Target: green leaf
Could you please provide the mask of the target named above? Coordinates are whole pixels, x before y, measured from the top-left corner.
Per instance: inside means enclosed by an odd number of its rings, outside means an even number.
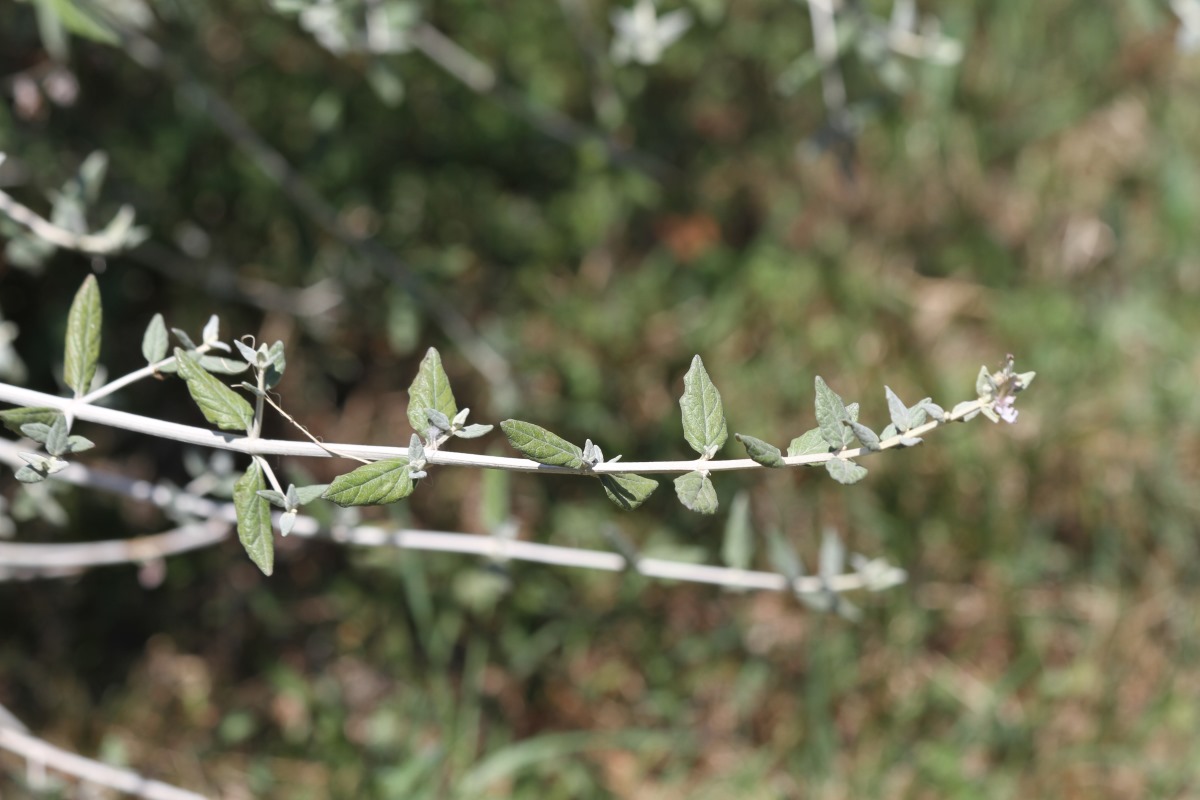
[[[585,466],[582,449],[551,432],[532,423],[510,419],[502,422],[501,427],[512,447],[532,459],[544,464],[578,469]]]
[[[906,432],[909,428],[910,413],[908,408],[889,387],[885,386],[885,392],[892,424],[901,432]]]
[[[741,434],[735,434],[735,438],[745,446],[749,455],[754,461],[767,467],[778,468],[786,466],[779,449],[755,437]]]
[[[766,531],[769,559],[774,568],[788,580],[793,585],[796,579],[803,576],[804,572],[800,558],[792,544],[775,528],[771,528]]]
[[[269,502],[270,504],[286,510],[288,506],[285,498],[283,494],[274,490],[259,490],[255,493],[263,499]]]
[[[829,447],[840,450],[850,445],[854,434],[842,423],[852,418],[841,397],[828,386],[818,375],[815,379],[815,410],[818,426]]]
[[[449,421],[457,415],[457,406],[438,351],[431,347],[427,352],[420,365],[418,373],[408,390],[409,396],[408,417],[413,429],[424,436],[430,425],[426,410],[435,410],[445,415]]]
[[[164,359],[168,351],[168,337],[164,319],[160,313],[156,313],[149,324],[143,336],[142,345],[142,353],[148,364],[152,364]]]
[[[329,488],[329,484],[318,484],[301,487],[297,487],[296,491],[299,505],[305,505],[321,497],[325,491]]]
[[[195,357],[180,348],[176,348],[174,352],[179,373],[186,381],[189,392],[207,420],[222,430],[236,430],[247,431],[253,422],[254,411],[247,401],[202,368]]]
[[[72,435],[68,437],[67,446],[67,453],[77,453],[86,451],[94,448],[95,444],[87,438],[80,435]]]
[[[707,474],[699,471],[693,471],[677,477],[674,481],[677,496],[681,503],[687,508],[698,513],[711,515],[715,513],[718,507],[718,498],[712,483]]]
[[[321,496],[343,507],[393,503],[411,494],[414,488],[410,472],[409,459],[405,457],[383,460],[364,465],[347,474],[337,477]]]
[[[237,520],[237,528],[239,539],[250,558],[266,576],[270,576],[273,571],[274,555],[270,503],[256,494],[265,488],[263,472],[258,462],[254,461],[246,471],[235,483],[233,497]]]
[[[200,366],[206,371],[210,373],[234,375],[239,374],[249,369],[249,365],[241,361],[220,356],[205,355],[201,355],[198,361]]]
[[[898,435],[898,432],[894,424],[889,423],[878,436],[882,440],[888,440]]]
[[[820,428],[815,428],[808,431],[799,437],[794,438],[790,444],[787,452],[787,456],[799,456],[825,454],[829,452],[830,446],[826,440]]]
[[[77,398],[87,393],[94,378],[100,350],[102,314],[101,301],[97,282],[94,275],[88,275],[75,296],[68,315],[64,364],[64,379],[68,386],[74,390]]]
[[[839,458],[835,458],[825,462],[825,466],[830,475],[840,483],[848,485],[856,483],[864,478],[867,474],[867,469],[851,461]]]
[[[604,474],[600,476],[601,483],[609,499],[624,510],[632,510],[640,506],[658,487],[658,481],[636,474],[628,473],[626,474]]]
[[[278,340],[268,349],[268,357],[270,366],[266,369],[265,382],[266,388],[271,389],[275,387],[281,380],[286,369],[286,357],[284,343]]]
[[[734,496],[725,528],[722,549],[722,558],[727,566],[737,569],[748,569],[752,560],[754,544],[750,522],[749,494],[742,489]]]
[[[996,384],[986,366],[981,366],[980,371],[977,377],[976,388],[977,394],[980,399],[991,401],[995,398],[996,392]]]
[[[16,435],[25,435],[22,430],[23,426],[29,424],[42,424],[48,427],[54,423],[56,419],[62,416],[62,412],[56,409],[47,407],[19,407],[0,412],[0,423]]]
[[[454,431],[453,435],[458,438],[468,439],[477,438],[487,434],[495,427],[489,424],[472,424]]]
[[[60,416],[54,422],[47,433],[47,437],[44,441],[45,448],[48,453],[53,456],[60,456],[68,451],[68,442],[69,430],[65,416]]]
[[[844,423],[853,431],[855,435],[866,449],[870,451],[876,451],[880,449],[880,438],[870,427],[852,420],[848,420]]]
[[[703,457],[710,458],[727,440],[727,429],[720,394],[711,380],[699,355],[695,355],[684,380],[684,392],[680,399],[685,438],[691,447]]]

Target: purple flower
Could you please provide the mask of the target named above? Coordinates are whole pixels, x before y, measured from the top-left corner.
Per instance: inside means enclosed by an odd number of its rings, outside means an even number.
[[[1015,423],[1019,413],[1014,407],[1015,395],[1009,395],[998,398],[992,406],[1001,419],[1010,424]]]

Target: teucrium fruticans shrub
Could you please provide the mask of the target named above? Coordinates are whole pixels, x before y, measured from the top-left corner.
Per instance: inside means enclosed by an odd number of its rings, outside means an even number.
[[[697,455],[692,461],[642,463],[642,470],[681,473],[674,481],[677,498],[688,510],[713,515],[720,506],[711,473],[719,470],[823,465],[833,479],[844,484],[857,483],[868,473],[856,460],[879,451],[919,444],[921,435],[941,425],[982,414],[995,421],[1015,422],[1014,397],[1032,382],[1035,373],[1016,373],[1011,355],[996,373],[982,368],[976,383],[976,399],[957,404],[949,413],[926,397],[911,407],[885,386],[890,421],[879,433],[860,420],[860,404],[846,402],[819,375],[814,382],[816,427],[792,439],[785,453],[761,437],[735,433],[750,460],[714,461],[728,439],[728,427],[720,393],[697,355],[685,375],[680,400],[683,440]],[[282,343],[252,345],[240,340],[222,343],[216,316],[205,325],[198,344],[183,330],[170,329],[178,343],[171,355],[168,328],[160,314],[153,317],[145,331],[141,348],[148,367],[93,391],[100,351],[102,311],[98,283],[89,275],[77,293],[68,315],[63,377],[77,404],[88,403],[143,375],[177,373],[204,418],[219,430],[244,433],[248,440],[258,439],[266,404],[279,409],[269,394],[285,374],[286,360]],[[274,565],[272,505],[281,510],[277,525],[287,536],[301,506],[322,497],[344,507],[394,503],[412,494],[450,440],[475,438],[491,432],[492,425],[468,424],[469,408],[460,409],[438,351],[429,349],[409,387],[408,419],[414,431],[403,455],[369,461],[324,485],[283,488],[266,460],[257,455],[233,485],[238,536],[253,562],[269,576]],[[620,455],[606,460],[600,446],[588,439],[582,447],[534,423],[510,418],[500,425],[510,445],[529,460],[495,459],[483,466],[568,473],[597,479],[609,500],[626,511],[638,508],[656,491],[659,482],[619,465]],[[66,468],[66,457],[93,447],[89,440],[71,433],[70,404],[66,412],[53,408],[22,407],[0,412],[0,419],[9,429],[42,445],[44,453],[22,453],[26,464],[17,470],[16,478],[31,484]],[[736,496],[726,529],[723,557],[731,567],[746,569],[753,553],[747,496]],[[803,573],[798,559],[777,530],[766,531],[769,556],[783,574],[794,579]],[[826,534],[821,547],[819,576],[823,582],[843,569],[845,548],[835,535]],[[853,611],[834,591],[806,600],[847,614]],[[876,564],[855,556],[855,568],[866,575]],[[253,377],[231,386],[223,376],[243,374]]]

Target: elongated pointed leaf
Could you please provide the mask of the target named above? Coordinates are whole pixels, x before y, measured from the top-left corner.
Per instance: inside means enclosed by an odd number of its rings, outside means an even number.
[[[727,566],[737,569],[749,569],[753,555],[754,543],[750,522],[749,495],[743,489],[734,496],[725,528],[722,549],[722,559]]]
[[[847,420],[845,424],[853,431],[855,435],[866,449],[872,451],[876,451],[880,449],[880,438],[870,427],[852,420]]]
[[[792,456],[813,455],[824,454],[830,452],[830,445],[825,439],[820,428],[814,428],[800,436],[793,439],[788,448],[787,455]]]
[[[704,457],[709,457],[727,441],[727,429],[720,395],[705,369],[701,357],[697,354],[684,378],[684,392],[680,399],[685,437],[690,446]]]
[[[250,558],[265,575],[269,576],[273,573],[274,555],[270,503],[257,494],[266,487],[261,467],[254,461],[247,470],[235,483],[233,499],[237,517],[237,528],[239,539]]]
[[[711,515],[715,513],[718,507],[718,498],[712,483],[707,475],[699,471],[693,471],[677,477],[674,481],[677,496],[681,503],[687,508],[698,513]]]
[[[254,412],[248,401],[203,369],[194,356],[177,347],[174,352],[179,373],[186,381],[189,392],[207,420],[222,430],[236,430],[247,431],[253,422]]]
[[[445,372],[437,349],[430,348],[421,362],[418,373],[409,388],[408,418],[414,430],[423,435],[430,425],[427,410],[433,410],[445,415],[448,421],[456,416],[458,411],[448,377]]]
[[[65,416],[59,416],[50,427],[44,443],[47,452],[53,456],[60,456],[67,452],[67,446],[69,431]]]
[[[40,424],[49,427],[63,413],[56,409],[47,407],[19,407],[0,411],[0,423],[16,435],[23,435],[22,426],[30,424]]]
[[[532,423],[510,419],[502,422],[501,427],[509,442],[515,449],[532,459],[544,464],[578,469],[585,466],[582,449],[551,432]]]
[[[825,467],[831,476],[840,483],[848,485],[856,483],[864,478],[867,474],[867,469],[851,461],[839,458],[834,458],[824,463]]]
[[[735,434],[735,438],[745,446],[749,455],[754,461],[767,467],[779,468],[786,466],[779,449],[762,440],[752,436],[740,434]]]
[[[629,474],[605,474],[600,476],[601,483],[609,499],[624,510],[632,510],[640,506],[658,487],[658,482],[650,478],[631,473]]]
[[[337,477],[321,496],[343,507],[386,504],[396,502],[412,493],[414,486],[410,471],[409,458],[401,457],[366,464],[349,473]]]
[[[899,432],[906,432],[909,428],[910,424],[909,419],[909,409],[889,387],[885,386],[885,390],[890,416],[893,424]]]
[[[804,572],[801,560],[793,545],[782,534],[777,528],[769,528],[766,533],[769,560],[776,570],[792,583],[798,578],[803,576]]]
[[[823,437],[829,446],[839,450],[848,446],[853,438],[853,433],[842,423],[852,418],[841,397],[828,386],[818,375],[815,379],[815,408],[816,418]]]
[[[819,554],[818,575],[827,582],[844,571],[846,552],[844,544],[835,530],[828,528],[823,531]]]
[[[298,505],[303,506],[321,497],[325,491],[329,488],[329,484],[317,484],[308,486],[298,487],[296,490]]]
[[[152,364],[164,359],[168,351],[168,335],[162,314],[156,312],[143,335],[142,346],[142,353],[148,364]]]
[[[94,377],[100,350],[102,315],[101,300],[97,282],[94,275],[88,275],[75,296],[68,315],[64,364],[64,379],[67,385],[74,390],[77,397],[87,393]]]

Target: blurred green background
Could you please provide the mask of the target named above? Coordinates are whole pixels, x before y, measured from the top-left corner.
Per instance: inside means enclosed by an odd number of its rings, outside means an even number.
[[[789,598],[523,564],[278,540],[276,575],[263,579],[235,542],[170,560],[161,586],[143,589],[133,567],[0,586],[0,702],[51,741],[217,797],[767,797],[1179,797],[1200,795],[1199,385],[1200,381],[1200,57],[1177,45],[1178,21],[1166,3],[1029,0],[920,3],[964,49],[959,64],[933,64],[889,54],[864,20],[891,14],[890,1],[841,7],[847,130],[829,126],[806,4],[797,0],[690,0],[693,24],[656,64],[613,64],[609,2],[380,3],[403,39],[410,11],[492,68],[497,87],[475,93],[423,53],[321,47],[312,10],[239,0],[213,1],[0,3],[0,150],[11,156],[0,187],[39,211],[93,150],[109,154],[108,178],[89,217],[97,226],[127,202],[153,235],[134,252],[102,261],[60,252],[36,268],[11,247],[0,265],[0,314],[19,325],[20,384],[56,392],[66,309],[85,274],[97,269],[106,308],[103,361],[112,377],[141,366],[140,336],[154,312],[194,334],[217,311],[225,331],[288,344],[284,407],[328,441],[405,444],[405,390],[426,347],[437,345],[473,422],[519,416],[634,460],[687,458],[676,402],[691,355],[700,353],[722,393],[731,428],[783,444],[812,426],[812,376],[820,373],[878,429],[886,422],[885,382],[907,399],[972,400],[975,372],[1010,353],[1039,376],[1014,427],[978,421],[936,432],[923,447],[872,459],[866,481],[846,488],[813,471],[719,476],[716,519],[682,511],[667,482],[642,510],[623,515],[586,482],[517,476],[496,487],[477,471],[438,469],[405,504],[366,516],[427,529],[487,532],[482,496],[501,489],[527,540],[606,549],[605,526],[616,524],[644,552],[719,564],[724,515],[738,489],[749,490],[757,530],[778,527],[813,567],[821,528],[834,525],[855,550],[908,568],[906,586],[856,599],[867,611],[858,625],[810,611]],[[171,526],[153,511],[90,492],[58,490],[65,521],[20,520],[19,540],[70,541],[136,536]],[[185,483],[182,447],[88,425],[89,464]],[[511,386],[487,380],[387,259],[397,259],[509,363]],[[179,382],[144,382],[118,395],[118,408],[202,425]],[[329,220],[266,174],[247,130],[277,150],[332,208]],[[3,795],[26,796],[22,763],[1,758]],[[327,481],[341,464],[284,464]],[[121,42],[88,13],[118,14]],[[13,514],[23,505],[15,480],[0,481]],[[507,451],[498,434],[462,448]],[[228,108],[249,126],[231,140]],[[267,436],[296,435],[272,420]]]

